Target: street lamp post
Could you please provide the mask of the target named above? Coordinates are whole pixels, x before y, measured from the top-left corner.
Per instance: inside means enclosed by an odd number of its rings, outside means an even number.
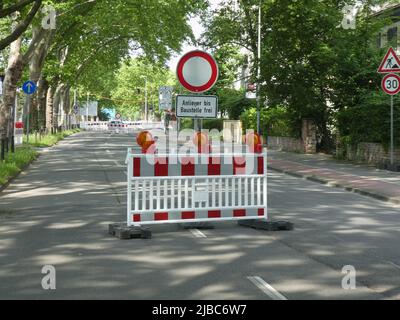
[[[139,78],[145,79],[145,121],[148,122],[148,81],[147,76],[142,76]]]
[[[261,0],[260,0],[258,10],[258,43],[257,64],[257,89],[256,87],[257,95],[257,134],[260,134],[260,80],[261,72],[260,68],[261,48]]]

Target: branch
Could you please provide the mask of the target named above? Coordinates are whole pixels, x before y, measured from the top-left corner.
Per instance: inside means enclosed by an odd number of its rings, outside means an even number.
[[[17,11],[21,11],[25,6],[35,1],[36,0],[23,0],[18,3],[10,6],[10,7],[3,9],[0,10],[0,18],[2,18],[12,14],[13,13]],[[1,2],[2,4],[2,1]]]
[[[43,0],[35,0],[35,3],[31,10],[24,20],[18,24],[14,31],[13,30],[12,34],[5,38],[1,40],[0,41],[0,51],[7,47],[9,44],[13,42],[21,36],[24,31],[28,28],[39,9],[41,5],[42,1]]]

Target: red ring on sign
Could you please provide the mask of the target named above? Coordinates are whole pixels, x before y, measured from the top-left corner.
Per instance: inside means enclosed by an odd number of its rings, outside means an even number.
[[[182,86],[188,90],[192,92],[201,93],[209,90],[213,87],[217,80],[219,72],[217,64],[214,58],[209,54],[203,51],[196,50],[188,53],[183,56],[178,63],[177,68],[177,77]],[[195,86],[191,85],[184,79],[183,74],[183,69],[186,62],[193,57],[200,57],[204,59],[208,62],[211,67],[211,76],[208,82],[201,86]]]
[[[384,92],[390,95],[395,95],[399,93],[400,91],[400,76],[399,76],[396,74],[389,74],[385,76],[382,81],[382,88]],[[399,83],[399,84],[398,88],[394,91],[390,91],[387,89],[385,84],[387,79],[391,77],[393,77],[397,79]]]

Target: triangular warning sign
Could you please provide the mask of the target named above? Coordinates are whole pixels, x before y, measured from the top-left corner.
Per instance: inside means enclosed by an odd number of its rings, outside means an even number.
[[[391,47],[388,51],[380,66],[378,70],[379,73],[389,73],[400,72],[400,60],[398,56],[396,54],[393,48]]]

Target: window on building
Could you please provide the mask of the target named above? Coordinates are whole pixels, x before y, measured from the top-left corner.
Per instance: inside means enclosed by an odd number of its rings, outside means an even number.
[[[397,48],[398,32],[398,28],[396,27],[392,27],[394,28],[390,28],[387,33],[387,39],[389,44]]]
[[[376,44],[378,48],[382,48],[382,34],[380,33],[379,32],[376,38]]]

